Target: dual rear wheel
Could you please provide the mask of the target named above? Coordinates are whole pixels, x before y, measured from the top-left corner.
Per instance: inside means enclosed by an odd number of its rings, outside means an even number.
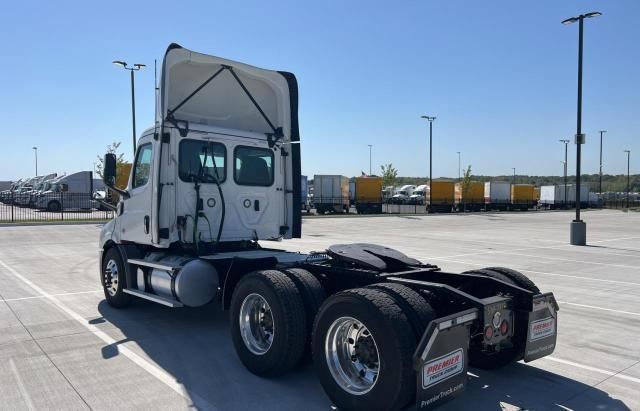
[[[412,356],[426,326],[436,316],[424,297],[409,288],[398,284],[381,284],[339,292],[325,300],[325,292],[317,278],[305,270],[291,269],[283,271],[270,270],[258,271],[245,275],[235,289],[230,306],[232,339],[240,360],[254,374],[267,377],[279,375],[293,368],[311,353],[319,379],[326,393],[339,409],[401,409],[413,399],[415,394],[415,373],[412,367]]]

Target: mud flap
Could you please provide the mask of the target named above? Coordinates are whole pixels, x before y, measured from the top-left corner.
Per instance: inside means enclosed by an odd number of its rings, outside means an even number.
[[[555,299],[552,293],[546,293],[544,294],[539,294],[533,297],[532,311],[529,314],[527,337],[525,349],[524,361],[529,362],[550,354],[554,351],[556,345],[557,333],[557,312],[559,308]]]
[[[470,338],[470,325],[479,318],[479,310],[474,308],[431,321],[420,342],[414,356],[414,364],[417,376],[416,408],[420,410],[431,410],[452,399],[462,394],[467,382],[468,351]]]

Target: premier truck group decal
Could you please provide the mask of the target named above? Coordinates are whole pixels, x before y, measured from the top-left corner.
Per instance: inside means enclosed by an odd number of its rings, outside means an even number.
[[[553,317],[549,317],[539,320],[535,321],[530,324],[529,340],[534,341],[554,334],[555,330],[555,321]]]
[[[459,374],[464,370],[464,354],[462,349],[457,349],[457,350],[426,363],[423,368],[423,379],[422,384],[425,389],[433,385]]]

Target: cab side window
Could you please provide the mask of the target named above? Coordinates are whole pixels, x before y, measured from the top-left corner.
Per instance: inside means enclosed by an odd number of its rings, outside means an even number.
[[[143,145],[139,147],[134,167],[132,188],[140,187],[145,185],[148,181],[150,173],[152,161],[152,145],[149,143]]]

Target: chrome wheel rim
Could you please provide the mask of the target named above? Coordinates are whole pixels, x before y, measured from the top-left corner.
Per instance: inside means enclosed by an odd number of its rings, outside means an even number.
[[[378,379],[380,371],[380,358],[377,346],[373,336],[366,326],[357,319],[350,317],[341,317],[334,321],[329,328],[325,341],[325,355],[329,370],[337,384],[344,390],[353,395],[363,395],[370,391],[375,385]]]
[[[269,350],[273,342],[275,330],[275,325],[271,309],[266,299],[256,293],[252,293],[247,296],[241,305],[239,319],[240,332],[244,343],[248,350],[256,355],[263,355]]]
[[[112,259],[107,262],[105,269],[105,287],[110,296],[115,296],[118,290],[118,267],[116,261]]]

